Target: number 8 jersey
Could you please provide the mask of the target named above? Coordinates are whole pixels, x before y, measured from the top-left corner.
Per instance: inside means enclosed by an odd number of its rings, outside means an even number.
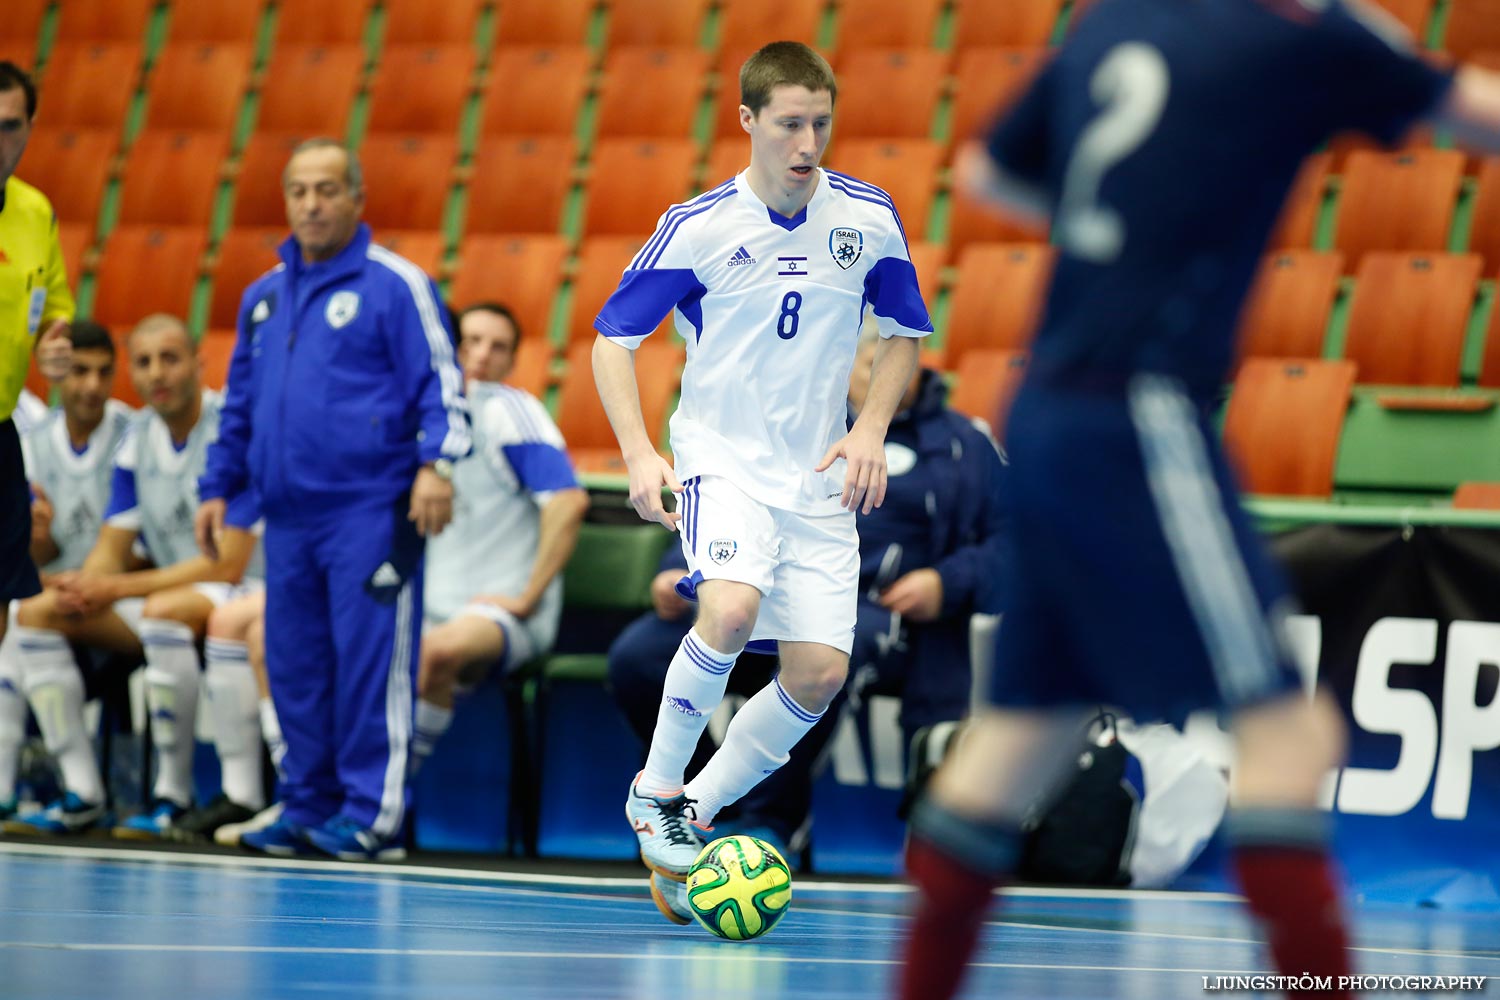
[[[792,219],[774,213],[751,191],[745,173],[665,213],[594,322],[598,332],[632,351],[671,314],[688,347],[679,406],[669,424],[678,479],[708,475],[724,476],[752,498],[771,507],[812,515],[838,514],[844,471],[842,459],[823,474],[812,471],[829,447],[844,434],[848,381],[865,306],[871,306],[882,336],[922,337],[932,331],[895,205],[882,189],[841,174],[821,170],[809,204]]]

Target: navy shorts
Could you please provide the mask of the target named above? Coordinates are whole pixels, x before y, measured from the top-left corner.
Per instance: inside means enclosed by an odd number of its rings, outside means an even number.
[[[10,601],[33,596],[41,592],[40,578],[30,555],[31,517],[31,497],[24,469],[18,432],[13,420],[0,421],[0,610]]]
[[[1012,561],[1000,570],[1008,607],[999,634],[990,697],[998,706],[1025,709],[1104,703],[1124,709],[1137,719],[1178,721],[1200,707],[1234,710],[1301,688],[1281,625],[1292,606],[1289,590],[1237,499],[1237,489],[1207,414],[1166,377],[1141,374],[1117,389],[1080,389],[1027,385],[1017,397],[1007,428],[1013,514],[1008,523]]]

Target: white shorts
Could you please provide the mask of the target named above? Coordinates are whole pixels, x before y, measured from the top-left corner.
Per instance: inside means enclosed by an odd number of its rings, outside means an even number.
[[[769,507],[747,496],[725,477],[707,476],[687,480],[680,504],[682,545],[690,570],[682,590],[692,593],[699,581],[719,579],[736,581],[756,587],[763,597],[751,640],[815,641],[850,653],[856,616],[860,562],[855,514],[850,511],[815,517]]]
[[[482,602],[470,602],[459,608],[447,621],[466,616],[476,617],[494,623],[504,635],[504,651],[500,664],[502,670],[509,670],[525,664],[535,658],[543,646],[530,623],[517,618],[508,611],[495,605]],[[429,617],[424,620],[424,632],[441,625],[442,621]]]
[[[199,582],[191,585],[194,590],[208,599],[215,609],[238,598],[264,589],[264,581],[258,578],[246,578],[237,584],[218,582]],[[132,597],[116,601],[111,609],[134,632],[138,634],[146,598]]]

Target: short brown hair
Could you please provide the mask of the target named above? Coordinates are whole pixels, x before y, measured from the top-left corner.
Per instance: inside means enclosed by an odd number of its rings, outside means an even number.
[[[779,41],[767,44],[749,57],[743,65],[739,74],[741,101],[756,116],[769,102],[774,88],[778,86],[801,86],[812,92],[826,90],[835,101],[838,90],[832,68],[824,58],[803,42]]]

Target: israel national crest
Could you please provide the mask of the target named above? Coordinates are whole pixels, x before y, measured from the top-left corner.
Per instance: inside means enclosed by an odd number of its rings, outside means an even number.
[[[711,560],[720,566],[728,563],[737,552],[737,541],[730,539],[715,539],[709,543],[708,554]]]
[[[325,318],[330,327],[336,329],[341,327],[353,320],[359,311],[361,300],[358,293],[346,290],[334,293],[329,299],[325,311]]]
[[[829,245],[832,258],[841,269],[847,269],[857,262],[862,253],[863,242],[861,230],[852,228],[835,228],[830,232]]]

